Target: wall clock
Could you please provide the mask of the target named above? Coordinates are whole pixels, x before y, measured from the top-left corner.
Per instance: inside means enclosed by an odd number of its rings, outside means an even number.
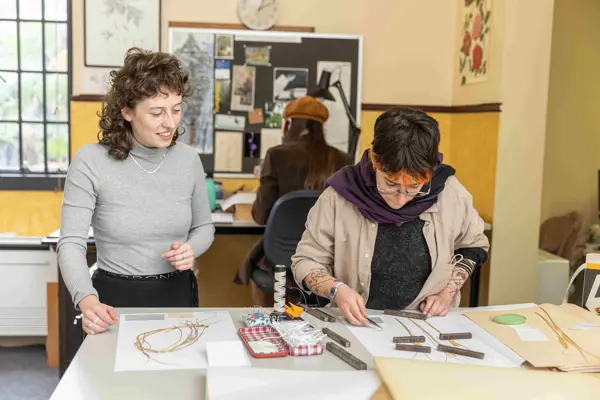
[[[238,14],[241,21],[247,28],[255,30],[267,30],[272,28],[276,23],[279,16],[280,2],[279,0],[238,0]]]

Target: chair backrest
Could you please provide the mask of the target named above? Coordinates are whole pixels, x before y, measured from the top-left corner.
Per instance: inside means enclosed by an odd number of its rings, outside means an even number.
[[[265,232],[263,238],[263,245],[265,257],[267,261],[270,265],[275,265],[282,264],[289,268],[291,267],[291,259],[304,232],[308,213],[316,202],[321,192],[312,190],[300,190],[285,194],[276,201],[271,211],[265,228]]]

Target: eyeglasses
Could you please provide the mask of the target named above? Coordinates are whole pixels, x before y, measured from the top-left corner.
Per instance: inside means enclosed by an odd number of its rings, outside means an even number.
[[[377,185],[377,189],[381,194],[388,195],[397,195],[402,194],[408,197],[415,198],[422,197],[430,194],[431,186],[432,185],[428,185],[428,189],[427,192],[409,192],[405,190],[393,189],[383,189],[378,186],[380,185]]]

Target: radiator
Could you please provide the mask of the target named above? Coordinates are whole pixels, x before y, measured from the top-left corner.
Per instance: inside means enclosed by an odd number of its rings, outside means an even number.
[[[547,303],[561,305],[570,277],[569,261],[565,259],[540,249],[538,251],[537,280],[537,286],[535,303],[540,304]]]
[[[47,304],[46,289],[48,281],[55,281],[54,276],[55,254],[48,250],[0,250],[0,336],[47,336]]]

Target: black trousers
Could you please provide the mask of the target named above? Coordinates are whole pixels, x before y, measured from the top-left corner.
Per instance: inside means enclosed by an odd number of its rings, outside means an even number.
[[[190,270],[166,274],[147,276],[131,276],[114,274],[98,269],[92,281],[95,288],[98,292],[100,302],[114,307],[131,308],[155,307],[159,308],[180,307],[199,307],[197,281],[194,273]]]

